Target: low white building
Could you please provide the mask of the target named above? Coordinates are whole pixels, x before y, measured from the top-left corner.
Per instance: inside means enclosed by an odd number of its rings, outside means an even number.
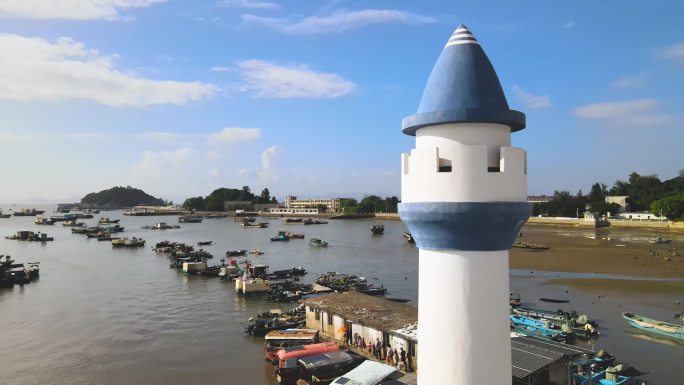
[[[665,221],[668,219],[665,217],[659,216],[649,212],[619,212],[615,217],[619,219],[631,220],[644,221]]]
[[[269,211],[271,214],[278,215],[315,215],[319,213],[319,210],[316,208],[270,208]]]

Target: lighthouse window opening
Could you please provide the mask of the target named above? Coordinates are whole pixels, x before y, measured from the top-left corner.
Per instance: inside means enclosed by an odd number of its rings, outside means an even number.
[[[451,172],[452,170],[451,160],[442,158],[439,158],[439,163],[438,172]]]
[[[498,166],[494,167],[488,167],[488,172],[501,172],[500,167]]]

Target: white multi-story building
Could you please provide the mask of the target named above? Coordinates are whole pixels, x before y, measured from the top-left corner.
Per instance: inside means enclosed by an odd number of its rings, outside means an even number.
[[[296,196],[286,195],[284,201],[285,208],[290,209],[294,209],[315,208],[318,206],[325,206],[328,212],[336,212],[340,211],[341,207],[340,202],[340,198],[318,199],[298,200]]]

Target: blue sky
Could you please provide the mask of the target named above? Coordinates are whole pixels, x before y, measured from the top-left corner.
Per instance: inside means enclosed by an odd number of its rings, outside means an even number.
[[[205,195],[216,188],[248,185],[257,192],[266,187],[281,200],[286,193],[305,197],[391,195],[400,195],[399,156],[414,147],[414,138],[401,134],[400,120],[416,111],[428,75],[443,46],[457,25],[466,24],[478,39],[496,69],[511,107],[527,113],[527,128],[513,136],[513,144],[528,150],[530,194],[551,193],[555,190],[586,191],[595,180],[611,185],[634,171],[669,179],[684,167],[684,116],[682,112],[684,77],[684,4],[670,1],[620,2],[479,1],[475,2],[427,1],[107,0],[1,0],[0,9],[0,137],[1,203],[69,200],[116,185],[133,185],[159,197],[178,201],[190,196]]]

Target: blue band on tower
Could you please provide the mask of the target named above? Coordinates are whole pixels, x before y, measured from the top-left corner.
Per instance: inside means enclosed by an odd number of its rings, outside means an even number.
[[[507,250],[511,248],[522,227],[532,213],[532,203],[524,202],[422,202],[418,203],[399,203],[399,213],[402,220],[408,227],[418,247],[422,249],[435,250],[490,251]]]

